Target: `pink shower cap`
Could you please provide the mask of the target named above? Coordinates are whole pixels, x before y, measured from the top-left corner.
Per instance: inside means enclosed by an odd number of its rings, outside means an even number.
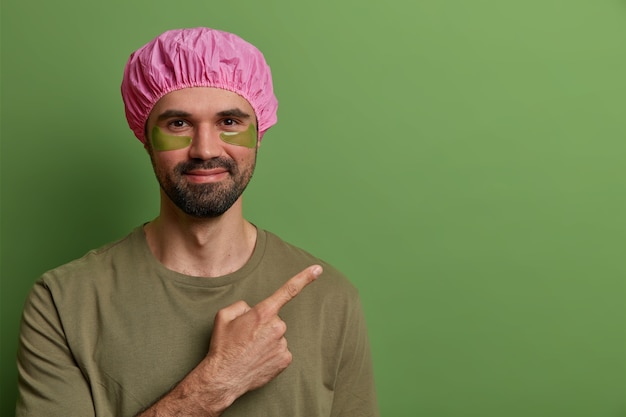
[[[127,121],[137,138],[142,142],[146,142],[145,125],[151,111],[158,100],[171,91],[192,87],[215,87],[235,92],[248,101],[255,112],[258,125],[258,136],[260,140],[265,132],[276,123],[278,102],[274,94],[270,69],[260,51],[255,47],[234,34],[206,28],[168,30],[133,53],[127,62],[121,87]]]

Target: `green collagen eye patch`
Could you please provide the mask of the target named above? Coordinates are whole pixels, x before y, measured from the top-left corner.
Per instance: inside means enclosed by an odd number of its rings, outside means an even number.
[[[154,126],[152,130],[151,141],[153,149],[157,151],[167,151],[181,149],[188,147],[192,143],[192,138],[187,136],[183,136],[169,135],[162,132],[158,126]]]
[[[192,142],[192,138],[188,136],[184,136],[170,135],[163,132],[158,126],[154,126],[152,130],[151,141],[152,147],[157,151],[167,151],[181,149],[188,147]],[[239,132],[220,132],[220,139],[224,142],[229,144],[251,148],[256,147],[257,136],[257,132],[254,125],[250,124],[247,130]]]
[[[256,146],[257,138],[257,132],[255,126],[251,123],[246,131],[238,132],[224,132],[220,133],[220,137],[222,141],[229,144],[251,148],[253,148]]]

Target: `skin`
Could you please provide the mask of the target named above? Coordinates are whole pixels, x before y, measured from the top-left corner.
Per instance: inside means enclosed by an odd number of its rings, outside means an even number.
[[[168,135],[190,136],[192,140],[188,147],[159,152],[148,144],[146,148],[151,158],[156,176],[162,185],[160,215],[144,227],[149,247],[156,258],[169,269],[189,275],[211,278],[234,272],[243,266],[252,254],[256,240],[256,228],[243,218],[241,195],[223,214],[204,217],[190,214],[176,204],[163,189],[168,175],[191,190],[207,187],[215,198],[219,198],[221,190],[232,188],[237,182],[235,171],[245,180],[244,172],[253,172],[259,142],[252,148],[227,143],[220,139],[220,133],[227,131],[245,131],[256,122],[253,110],[246,100],[234,93],[216,88],[196,87],[171,92],[162,98],[154,107],[148,119],[146,132],[151,132],[155,126]],[[322,273],[320,265],[312,265],[291,278],[271,296],[252,307],[241,300],[219,311],[214,320],[214,327],[206,357],[168,393],[138,416],[143,417],[187,416],[191,415],[218,416],[243,394],[266,384],[288,367],[292,359],[285,337],[286,325],[279,317],[280,309],[295,297]],[[231,171],[219,168],[189,170],[178,176],[172,174],[181,163],[209,164],[219,160],[232,162],[238,168]]]
[[[254,111],[247,101],[240,96],[229,91],[213,88],[197,87],[173,91],[159,100],[151,112],[147,124],[148,133],[157,125],[165,134],[191,137],[192,141],[189,147],[168,151],[156,151],[148,146],[147,150],[151,158],[155,173],[160,184],[166,183],[179,164],[191,162],[206,164],[219,160],[224,160],[236,166],[239,172],[247,172],[250,177],[255,166],[257,147],[250,148],[224,143],[218,135],[226,129],[233,131],[247,129],[250,123],[255,123]],[[187,214],[169,197],[162,184],[160,191],[160,216],[145,227],[148,243],[155,256],[168,268],[188,275],[208,277],[220,276],[236,271],[246,263],[252,252],[256,241],[256,228],[243,218],[241,196],[236,200],[229,209],[219,216],[205,218]],[[191,190],[203,187],[213,187],[224,190],[228,189],[236,183],[232,173],[220,168],[206,170],[200,169],[187,172],[179,179],[180,183]],[[248,115],[247,117],[232,117],[232,113]],[[208,200],[219,200],[219,194],[214,199],[209,195]]]

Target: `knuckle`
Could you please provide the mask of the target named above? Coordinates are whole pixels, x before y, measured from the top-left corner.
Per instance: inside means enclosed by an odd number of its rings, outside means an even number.
[[[281,337],[286,333],[287,327],[287,326],[284,321],[278,319],[273,323],[272,327],[274,332],[276,336],[281,336]]]
[[[224,309],[222,309],[218,311],[215,316],[215,322],[222,322],[228,319],[226,318],[231,316],[228,311],[229,310]]]
[[[298,286],[291,282],[288,282],[285,286],[285,290],[289,297],[292,298],[293,298],[298,295],[299,291],[299,290]]]
[[[287,330],[287,326],[285,322],[281,320],[280,320],[278,324],[278,327],[281,333],[284,334],[285,334]]]
[[[289,366],[292,362],[293,361],[293,357],[292,353],[288,350],[287,350],[284,356],[284,363],[285,367]]]

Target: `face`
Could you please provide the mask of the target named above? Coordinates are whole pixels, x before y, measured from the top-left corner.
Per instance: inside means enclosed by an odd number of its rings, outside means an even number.
[[[146,125],[147,141],[146,147],[150,155],[156,176],[164,193],[177,207],[190,216],[201,218],[217,217],[226,212],[240,197],[250,180],[254,170],[258,145],[256,138],[256,121],[254,111],[247,101],[235,93],[221,89],[206,87],[194,87],[174,91],[162,97],[152,109]]]

